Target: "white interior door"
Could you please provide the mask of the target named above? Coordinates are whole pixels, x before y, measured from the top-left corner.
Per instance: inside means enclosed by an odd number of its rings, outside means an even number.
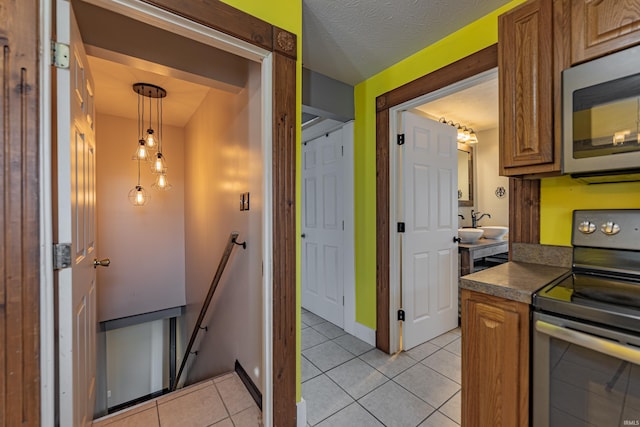
[[[59,243],[71,243],[71,266],[58,271],[59,361],[59,402],[60,426],[84,426],[92,423],[95,400],[96,340],[96,275],[93,263],[95,255],[95,172],[96,158],[95,147],[93,85],[79,31],[69,1],[56,0],[58,42],[69,45],[69,69],[57,69],[57,110],[58,118],[57,141],[57,210]]]
[[[401,146],[402,154],[402,214],[405,224],[405,233],[401,234],[402,246],[402,306],[405,312],[405,321],[403,325],[403,346],[405,351],[456,327],[458,322],[457,261],[457,245],[452,239],[457,236],[457,151],[456,130],[451,126],[404,111],[402,117],[405,139],[405,144]]]
[[[342,177],[343,159],[342,136],[344,130],[340,129],[304,143],[302,153],[303,158],[302,221],[302,306],[312,312],[341,327],[344,327],[344,278],[343,274],[344,258],[343,235],[344,231],[343,212],[343,186]]]

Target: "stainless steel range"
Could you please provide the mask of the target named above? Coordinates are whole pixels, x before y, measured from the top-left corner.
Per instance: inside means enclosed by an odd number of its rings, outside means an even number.
[[[640,210],[574,210],[572,229],[573,267],[571,273],[538,291],[533,298],[534,312],[532,325],[533,343],[533,406],[532,419],[534,427],[551,426],[617,426],[640,425]]]

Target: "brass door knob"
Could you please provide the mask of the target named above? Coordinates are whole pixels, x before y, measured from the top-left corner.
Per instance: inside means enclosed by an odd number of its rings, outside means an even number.
[[[94,258],[93,264],[94,268],[97,268],[98,266],[107,267],[110,265],[110,259],[106,258],[101,260],[95,259]]]

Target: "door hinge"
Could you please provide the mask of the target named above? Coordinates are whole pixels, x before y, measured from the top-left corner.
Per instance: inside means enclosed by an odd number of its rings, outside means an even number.
[[[70,64],[70,49],[69,45],[52,41],[51,44],[51,52],[52,62],[55,67],[63,69],[68,69]]]
[[[404,145],[405,141],[405,135],[403,134],[398,134],[397,137],[397,144],[400,145]]]
[[[344,156],[344,146],[341,146],[341,155]]]
[[[405,223],[403,222],[398,222],[397,225],[397,232],[402,233],[406,232],[405,231]]]
[[[53,245],[53,266],[54,270],[58,270],[70,267],[71,265],[71,243],[58,243]]]
[[[405,321],[405,311],[403,309],[399,309],[397,313],[397,320],[400,321]]]

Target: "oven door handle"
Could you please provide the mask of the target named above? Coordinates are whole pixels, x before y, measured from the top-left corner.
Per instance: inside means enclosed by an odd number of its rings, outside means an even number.
[[[640,349],[614,341],[608,340],[578,331],[553,324],[540,320],[536,320],[535,325],[536,331],[564,341],[572,343],[615,358],[637,364],[640,364]]]

